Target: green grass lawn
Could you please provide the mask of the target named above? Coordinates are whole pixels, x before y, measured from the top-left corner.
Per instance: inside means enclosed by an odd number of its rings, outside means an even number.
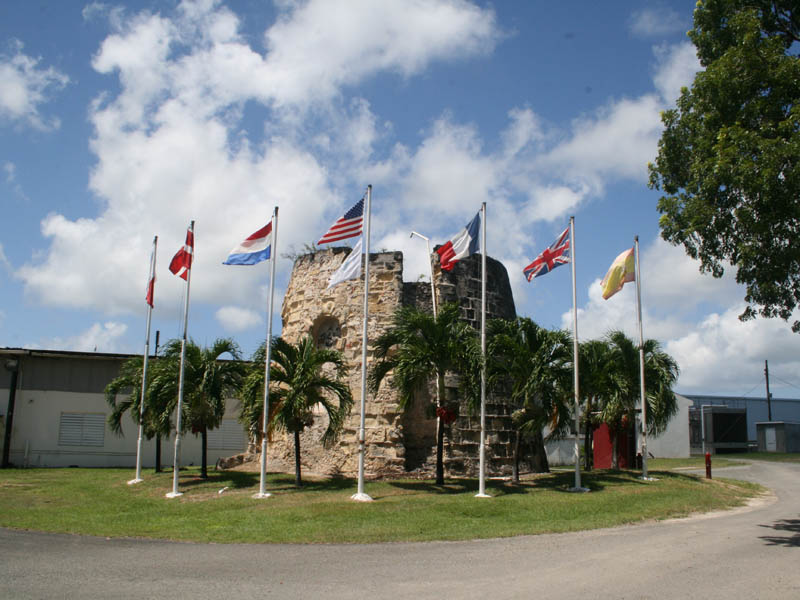
[[[573,473],[540,474],[518,486],[489,479],[486,486],[493,499],[476,499],[477,481],[452,479],[444,487],[422,480],[367,482],[366,490],[376,501],[362,504],[349,499],[357,487],[352,479],[330,479],[307,482],[301,490],[294,487],[292,475],[269,474],[267,488],[274,495],[267,499],[252,498],[259,486],[258,473],[228,472],[212,473],[206,481],[199,478],[197,468],[180,472],[182,498],[166,499],[164,494],[172,489],[172,473],[147,474],[143,483],[128,487],[130,469],[32,469],[0,471],[0,526],[15,528],[114,537],[142,537],[224,543],[310,543],[456,540],[582,530],[678,516],[741,505],[762,489],[752,484],[717,479],[710,481],[675,472],[650,470],[660,480],[646,483],[636,478],[637,472],[598,471],[582,474],[582,483],[593,491],[585,495],[567,492],[573,483]]]
[[[686,458],[660,458],[648,460],[648,469],[664,469],[662,470],[692,468],[701,469],[705,469],[705,459],[701,456]],[[736,458],[724,458],[717,455],[712,456],[712,469],[734,466],[739,466],[746,464]],[[739,458],[743,458],[751,456],[742,454],[743,455],[735,455]]]
[[[800,453],[787,453],[765,452],[751,452],[741,455],[741,458],[757,460],[761,460],[779,462],[800,462]]]
[[[783,453],[750,452],[712,456],[712,469],[734,466],[740,466],[747,463],[742,461],[757,460],[780,462],[800,462],[800,453]],[[648,464],[648,469],[675,469],[690,468],[705,469],[705,459],[701,456],[694,456],[689,458],[683,458],[649,459]]]

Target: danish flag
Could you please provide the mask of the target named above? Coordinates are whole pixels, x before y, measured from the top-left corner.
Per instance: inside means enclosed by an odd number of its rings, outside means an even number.
[[[188,275],[191,268],[193,256],[194,235],[193,231],[194,221],[192,221],[187,231],[186,240],[184,245],[173,257],[169,266],[169,270],[174,274],[186,280],[188,279]]]

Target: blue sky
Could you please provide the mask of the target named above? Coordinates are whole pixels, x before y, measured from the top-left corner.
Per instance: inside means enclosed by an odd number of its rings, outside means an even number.
[[[688,38],[694,0],[627,2],[515,2],[324,0],[47,3],[7,0],[0,9],[0,346],[139,353],[144,341],[144,292],[152,237],[160,236],[154,326],[164,339],[180,336],[182,282],[167,272],[168,261],[182,243],[189,220],[196,220],[196,259],[191,291],[190,334],[199,344],[232,335],[248,356],[265,337],[267,262],[252,268],[222,267],[227,251],[267,221],[274,205],[281,207],[279,254],[314,241],[373,184],[373,249],[402,249],[407,281],[427,272],[424,242],[408,236],[415,229],[440,244],[466,224],[485,200],[488,208],[488,252],[508,268],[518,312],[548,327],[571,327],[570,270],[563,267],[528,284],[521,270],[575,218],[580,339],[599,337],[614,327],[636,335],[634,285],[603,302],[598,284],[613,259],[640,235],[645,336],[658,339],[682,366],[678,391],[762,396],[764,359],[770,360],[771,389],[776,396],[797,397],[798,339],[783,321],[738,322],[744,294],[730,270],[722,280],[699,274],[696,263],[658,239],[657,193],[648,189],[646,163],[654,157],[661,128],[658,112],[673,105],[681,86],[690,84],[699,66]],[[292,264],[281,258],[276,282],[279,307]]]

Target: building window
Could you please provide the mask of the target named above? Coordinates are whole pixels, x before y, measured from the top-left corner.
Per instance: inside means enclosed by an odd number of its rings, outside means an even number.
[[[59,428],[59,445],[70,446],[97,446],[102,447],[104,443],[105,421],[106,417],[105,413],[61,413]]]
[[[246,446],[246,438],[243,426],[235,419],[224,419],[219,427],[208,431],[208,448],[218,450],[227,450],[244,451]]]

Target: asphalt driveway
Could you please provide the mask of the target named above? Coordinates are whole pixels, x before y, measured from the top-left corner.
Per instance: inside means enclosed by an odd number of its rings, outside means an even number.
[[[101,538],[0,530],[0,598],[62,598],[101,599],[123,598],[218,599],[261,598],[477,598],[676,598],[731,599],[742,598],[800,598],[800,464],[755,462],[747,466],[716,470],[714,474],[759,482],[774,491],[774,497],[760,500],[756,506],[721,514],[585,532],[463,542],[378,544],[374,545],[223,545]]]

